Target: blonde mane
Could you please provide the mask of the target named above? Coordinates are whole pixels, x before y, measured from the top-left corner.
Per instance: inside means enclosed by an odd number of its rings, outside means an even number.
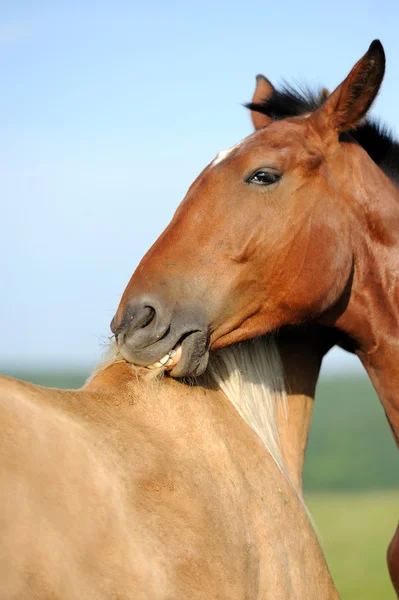
[[[287,414],[287,398],[284,381],[284,374],[278,350],[272,336],[259,338],[231,346],[210,354],[210,358],[207,373],[224,393],[244,420],[262,441],[264,446],[282,472],[287,476],[286,469],[282,458],[277,420],[277,412],[278,406]],[[106,352],[102,361],[89,377],[90,381],[114,362],[124,362],[115,343],[112,342]],[[147,371],[132,365],[132,369],[145,374],[146,379],[153,380],[163,375],[163,369],[158,369]],[[201,380],[189,379],[190,384],[200,384]]]
[[[266,449],[282,472],[287,474],[281,454],[277,415],[278,405],[287,415],[287,396],[285,388],[283,368],[278,350],[272,336],[255,339],[228,347],[212,354],[208,369],[211,376],[225,394],[241,416],[262,441]]]

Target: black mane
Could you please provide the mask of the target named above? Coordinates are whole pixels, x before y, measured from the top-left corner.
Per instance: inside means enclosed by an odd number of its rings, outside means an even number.
[[[399,145],[387,127],[374,118],[367,118],[355,129],[350,132],[356,140],[366,151],[372,159],[392,181],[399,188]],[[328,92],[324,89],[317,93],[309,88],[298,89],[290,85],[285,84],[279,91],[275,89],[271,97],[263,102],[245,104],[248,109],[267,115],[274,120],[279,120],[315,111],[322,105],[328,96]]]

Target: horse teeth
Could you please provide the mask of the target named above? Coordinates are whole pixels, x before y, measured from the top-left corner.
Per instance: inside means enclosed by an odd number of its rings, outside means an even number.
[[[170,351],[157,361],[147,366],[146,368],[153,370],[162,367],[168,367],[174,364],[174,360],[173,358],[181,347],[179,346],[177,350],[175,349],[170,350]]]

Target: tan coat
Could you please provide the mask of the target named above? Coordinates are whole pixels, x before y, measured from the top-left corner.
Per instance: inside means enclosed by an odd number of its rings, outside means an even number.
[[[0,379],[0,596],[1,600],[74,599],[112,600],[291,599],[319,600],[338,597],[315,534],[300,499],[260,441],[220,390],[188,386],[171,379],[144,384],[126,363],[115,363],[100,373],[83,390],[65,391],[48,389],[6,378]]]

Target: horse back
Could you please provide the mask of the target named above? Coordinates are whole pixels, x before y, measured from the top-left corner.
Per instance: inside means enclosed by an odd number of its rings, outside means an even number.
[[[337,598],[322,553],[299,498],[268,455],[258,439],[222,394],[190,388],[171,381],[146,393],[122,386],[113,392],[102,393],[93,385],[78,391],[52,390],[4,378],[0,380],[0,574],[0,597],[9,600],[60,598],[70,600],[77,598],[140,600],[183,598],[204,600],[210,597],[243,600],[247,598]]]

